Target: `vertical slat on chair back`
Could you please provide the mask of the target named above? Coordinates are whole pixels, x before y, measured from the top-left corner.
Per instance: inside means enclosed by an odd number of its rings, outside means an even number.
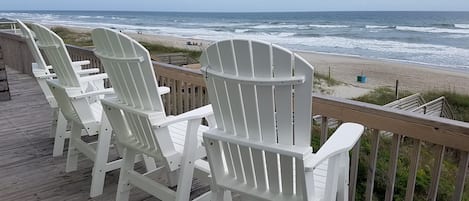
[[[240,40],[224,40],[216,43],[208,47],[201,56],[202,69],[205,75],[210,98],[214,111],[218,127],[227,135],[232,135],[250,140],[253,144],[260,142],[292,146],[310,147],[310,135],[311,102],[313,67],[300,57],[290,51],[278,46],[258,41]],[[270,193],[282,193],[286,195],[299,195],[303,194],[304,179],[302,162],[291,157],[232,143],[221,142],[221,149],[228,173],[241,183],[245,182],[249,186],[261,189],[269,189]],[[283,84],[279,81],[266,84],[267,82],[256,82],[256,80],[290,79],[303,78],[303,82],[299,84]],[[295,170],[298,179],[294,179]],[[295,182],[297,187],[294,191]]]
[[[36,44],[34,35],[31,31],[22,21],[18,20],[17,21],[17,22],[28,46],[31,51],[33,57],[39,68],[43,69],[44,70],[48,70],[46,67],[47,65],[39,49]]]
[[[80,87],[80,84],[78,80],[78,75],[75,71],[72,65],[72,62],[62,39],[56,34],[49,29],[39,24],[31,24],[31,28],[34,32],[36,36],[37,42],[37,46],[43,51],[51,65],[52,65],[59,81],[62,85],[72,87]]]
[[[93,41],[96,47],[95,53],[101,60],[106,72],[108,73],[110,80],[117,95],[121,101],[130,106],[140,109],[154,111],[160,111],[164,112],[164,109],[161,98],[157,90],[158,86],[153,68],[148,51],[140,44],[126,35],[107,29],[98,28],[92,31],[92,35]]]

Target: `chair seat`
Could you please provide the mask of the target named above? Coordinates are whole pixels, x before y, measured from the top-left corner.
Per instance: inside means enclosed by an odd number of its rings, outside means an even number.
[[[173,124],[168,127],[169,128],[171,137],[176,150],[177,151],[181,153],[183,152],[184,148],[185,139],[187,126],[188,121],[184,121],[177,123]],[[209,127],[201,125],[198,130],[197,134],[198,142],[199,157],[197,158],[205,157],[206,155],[205,148],[202,147],[204,146],[201,146],[203,132],[208,131]]]
[[[327,176],[328,162],[327,160],[318,165],[313,173],[314,177],[314,190],[315,196],[312,197],[314,198],[320,198],[324,197],[325,193],[325,185]],[[227,177],[223,179],[223,185],[226,187],[240,191],[246,190],[246,186],[244,182],[240,182]],[[265,198],[277,200],[285,200],[288,198],[282,197],[278,197],[274,195],[269,195],[264,191],[259,191],[259,189],[255,188],[256,189],[251,189],[254,194],[260,195]],[[296,178],[295,171],[293,174],[293,181],[295,182]],[[280,161],[278,161],[278,165],[281,166]],[[279,193],[278,196],[280,195]]]

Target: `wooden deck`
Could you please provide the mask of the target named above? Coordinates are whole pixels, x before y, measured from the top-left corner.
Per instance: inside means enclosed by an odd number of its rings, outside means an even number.
[[[89,190],[91,182],[91,172],[92,162],[83,157],[79,162],[78,171],[68,173],[64,172],[66,156],[52,158],[53,139],[48,137],[52,115],[52,111],[35,80],[29,75],[20,73],[8,67],[7,71],[12,100],[0,102],[0,200],[63,200],[76,201],[91,200],[101,201],[115,200],[115,193],[117,189],[119,170],[113,171],[107,174],[105,186],[103,195],[93,198],[89,198]],[[143,200],[148,201],[157,199],[139,190],[134,188],[130,196],[130,200]],[[208,190],[207,186],[194,185],[195,190],[200,192]],[[143,168],[141,163],[137,167]]]

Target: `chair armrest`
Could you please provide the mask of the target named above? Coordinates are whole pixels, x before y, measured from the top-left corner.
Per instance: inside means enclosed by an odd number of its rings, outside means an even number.
[[[88,97],[92,97],[100,95],[113,94],[114,94],[114,92],[113,88],[105,88],[107,89],[98,90],[84,93],[72,96],[70,96],[70,98],[75,99],[80,99]]]
[[[312,157],[308,158],[305,162],[305,171],[309,172],[314,170],[316,167],[318,165],[325,160],[337,154],[350,151],[356,143],[360,138],[365,128],[362,125],[354,123],[343,123],[334,133],[318,151]]]
[[[208,116],[213,115],[212,105],[207,105],[202,107],[201,107],[184,113],[176,116],[170,117],[164,120],[158,122],[154,124],[152,124],[153,127],[158,128],[165,127],[172,124],[179,122],[184,121],[195,119],[201,119]]]
[[[81,75],[95,73],[99,73],[100,69],[99,71],[99,68],[92,68],[88,69],[85,69],[77,70],[77,74]]]
[[[56,74],[54,73],[49,73],[51,74],[36,75],[35,76],[36,78],[41,79],[46,79],[55,78],[56,76]]]
[[[72,63],[73,65],[78,66],[89,65],[90,63],[90,61],[88,60],[83,60],[81,61],[73,61]]]
[[[96,74],[82,77],[78,78],[80,79],[80,82],[86,82],[84,83],[97,80],[102,80],[108,78],[108,75],[106,73],[102,73],[100,74]]]
[[[163,87],[158,87],[158,89],[157,89],[160,95],[162,95],[166,94],[170,92],[170,88],[169,87],[161,86]]]

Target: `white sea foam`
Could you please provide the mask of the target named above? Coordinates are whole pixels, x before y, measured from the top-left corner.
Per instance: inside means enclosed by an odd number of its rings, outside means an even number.
[[[457,28],[469,29],[469,24],[455,24],[454,26]]]
[[[85,16],[78,16],[75,18],[82,19],[91,19],[95,18],[98,19],[102,19],[106,17],[102,16],[87,16],[83,15]]]
[[[252,28],[259,29],[270,29],[287,28],[294,29],[299,27],[301,25],[296,25],[280,24],[260,24],[262,25],[258,25],[252,26]]]
[[[249,31],[249,29],[235,29],[235,33],[243,33]]]
[[[421,27],[403,26],[396,26],[397,31],[398,30],[405,31],[424,32],[431,33],[442,33],[461,34],[469,34],[469,30],[461,29],[450,29],[446,28],[428,27]]]
[[[351,26],[346,25],[329,25],[315,24],[311,24],[307,26],[310,26],[308,27],[321,28],[347,28]]]
[[[296,33],[288,32],[282,32],[277,35],[280,37],[285,37],[294,36],[295,34]]]

